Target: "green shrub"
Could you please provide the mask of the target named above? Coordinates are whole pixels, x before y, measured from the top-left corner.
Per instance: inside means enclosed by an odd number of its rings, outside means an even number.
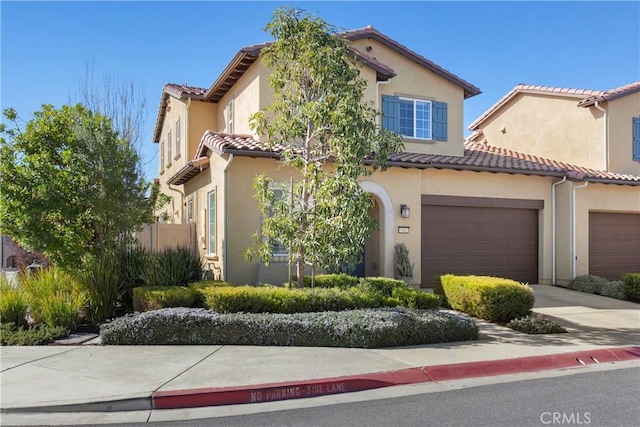
[[[623,288],[625,299],[634,302],[640,303],[640,273],[627,273],[622,276],[622,280],[624,284]]]
[[[146,311],[169,307],[198,307],[200,301],[197,290],[190,287],[178,286],[166,287],[168,286],[153,287],[146,286],[133,288],[133,306],[135,311]]]
[[[338,274],[323,274],[315,275],[314,281],[313,283],[314,287],[331,288],[336,288],[345,289],[356,286],[358,283],[358,278],[344,273],[340,273]],[[305,276],[304,281],[305,287],[312,287],[312,276]],[[296,287],[295,278],[294,281],[289,287]]]
[[[46,324],[52,327],[60,326],[69,331],[74,330],[81,320],[87,299],[86,295],[76,280],[70,275],[55,267],[51,267],[32,274],[27,274],[19,277],[19,284],[29,296],[30,303],[29,314],[37,324]]]
[[[160,252],[152,254],[149,259],[148,264],[143,273],[143,278],[146,286],[185,286],[190,283],[202,280],[203,272],[203,266],[199,255],[197,251],[185,247],[167,248]]]
[[[138,242],[130,242],[125,239],[119,243],[115,251],[117,266],[120,276],[119,280],[121,289],[120,302],[128,309],[132,309],[133,288],[145,285],[145,278],[147,270],[152,263],[152,256],[151,252],[139,245]]]
[[[26,328],[21,326],[16,328],[13,323],[2,323],[0,326],[0,344],[4,346],[30,346],[47,344],[67,335],[67,330],[63,327],[58,326],[52,327],[48,325],[43,325]]]
[[[599,289],[599,294],[606,297],[613,298],[621,300],[625,300],[624,285],[623,281],[611,281],[606,284]]]
[[[23,326],[27,326],[26,316],[29,305],[29,298],[28,294],[18,287],[14,287],[7,282],[6,281],[3,276],[0,276],[0,323],[12,323],[19,327]]]
[[[395,289],[413,289],[405,281],[383,277],[367,277],[361,279],[359,286],[364,290],[371,293],[378,293],[386,297],[391,297]]]
[[[443,275],[440,279],[441,287],[437,290],[442,292],[451,308],[488,320],[498,322],[507,322],[515,318],[528,314],[534,303],[534,292],[529,286],[512,280],[485,276],[465,276]]]
[[[436,310],[441,306],[441,300],[439,296],[432,293],[417,290],[409,288],[410,289],[400,288],[394,288],[392,291],[392,298],[397,300],[399,304],[393,304],[410,308]]]
[[[541,315],[537,314],[533,314],[522,317],[520,317],[510,321],[506,326],[517,331],[529,334],[548,334],[565,333],[568,331],[556,322]]]
[[[122,279],[117,256],[109,251],[105,251],[98,255],[93,257],[88,257],[83,260],[83,268],[77,274],[77,279],[85,293],[87,297],[87,305],[85,312],[88,321],[92,323],[99,323],[111,317],[113,310],[123,291],[121,279]]]
[[[592,275],[581,275],[573,279],[565,285],[566,288],[582,292],[594,294],[600,294],[602,288],[607,285],[608,281],[606,278]]]
[[[285,314],[251,314],[245,313],[223,314],[203,309],[168,308],[160,310],[124,316],[102,326],[100,333],[104,345],[245,345],[339,347],[372,348],[413,345],[478,339],[478,328],[472,320],[452,314],[433,311],[412,310],[404,308],[389,308],[325,312]]]

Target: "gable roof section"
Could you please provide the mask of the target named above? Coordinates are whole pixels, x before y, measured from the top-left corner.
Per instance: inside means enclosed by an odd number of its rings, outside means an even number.
[[[347,31],[338,34],[352,41],[367,38],[371,38],[379,42],[460,87],[464,90],[465,99],[481,93],[480,89],[388,37],[369,25],[361,29]],[[205,99],[212,102],[217,102],[227,93],[246,71],[258,58],[262,49],[268,46],[273,42],[267,42],[241,48],[214,83],[205,94]],[[396,75],[392,68],[352,47],[350,48],[355,54],[357,59],[374,69],[382,80],[391,78]]]
[[[585,107],[592,105],[596,102],[610,101],[640,91],[640,82],[636,82],[606,91],[566,88],[534,85],[530,85],[521,83],[517,85],[468,126],[469,130],[475,131],[479,129],[480,125],[517,95],[522,93],[529,94],[543,95],[579,99],[578,106]]]
[[[185,84],[181,85],[170,83],[166,83],[163,87],[160,100],[153,136],[153,142],[158,144],[169,99],[169,95],[175,98],[180,99],[190,98],[203,101],[206,89]]]
[[[399,153],[391,155],[388,161],[389,166],[426,169],[430,168],[531,175],[565,177],[571,180],[627,185],[640,185],[640,175],[625,175],[585,168],[578,166],[476,142],[465,141],[463,156],[454,156],[412,153]],[[277,158],[284,147],[278,145],[272,150],[263,150],[262,143],[247,135],[228,134],[206,130],[197,149],[195,163],[212,152],[218,155],[229,154],[252,157]],[[198,174],[198,165],[187,165],[169,180],[172,184],[181,185]]]
[[[592,96],[578,103],[579,106],[583,107],[587,107],[599,102],[611,101],[616,99],[636,93],[640,91],[640,81],[639,81],[606,91],[598,95]]]

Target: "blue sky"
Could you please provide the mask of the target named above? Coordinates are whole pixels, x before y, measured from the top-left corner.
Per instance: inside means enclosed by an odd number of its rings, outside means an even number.
[[[484,93],[465,101],[465,127],[518,83],[605,90],[640,80],[640,2],[270,2],[1,2],[1,106],[16,108],[23,119],[29,120],[42,104],[49,103],[58,106],[77,98],[78,87],[87,63],[94,62],[96,77],[109,73],[133,79],[145,90],[148,107],[144,140],[145,173],[149,179],[157,175],[156,146],[151,141],[162,85],[167,82],[209,87],[232,58],[240,47],[269,40],[263,29],[277,6],[291,4],[319,15],[338,28],[353,29],[371,25],[390,37],[480,88]]]

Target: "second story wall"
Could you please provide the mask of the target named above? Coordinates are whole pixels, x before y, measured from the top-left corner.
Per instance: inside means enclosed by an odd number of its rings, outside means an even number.
[[[195,156],[197,148],[205,131],[217,129],[220,125],[218,119],[218,111],[220,107],[219,104],[196,101],[191,101],[189,108],[185,132],[188,132],[188,157],[186,161],[192,160]]]
[[[258,136],[253,134],[249,126],[249,120],[250,116],[259,110],[265,103],[265,89],[262,83],[270,73],[262,64],[261,61],[256,61],[221,99],[218,103],[218,110],[216,115],[218,126],[216,130],[227,133]]]
[[[609,119],[609,160],[610,170],[618,173],[640,175],[640,159],[634,161],[633,144],[633,118],[640,118],[640,92],[614,100],[604,105],[608,109]],[[636,148],[636,155],[640,153],[637,152],[639,148]]]
[[[484,122],[480,127],[488,144],[538,156],[600,170],[604,169],[603,113],[594,108],[582,108],[577,106],[578,99],[532,94],[518,94]]]

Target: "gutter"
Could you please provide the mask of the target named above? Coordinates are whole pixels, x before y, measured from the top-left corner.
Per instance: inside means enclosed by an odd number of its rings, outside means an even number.
[[[552,285],[556,285],[556,206],[556,186],[557,186],[567,181],[566,175],[561,181],[558,181],[552,184],[551,204],[552,216],[552,280]]]
[[[609,172],[609,149],[608,126],[608,110],[600,106],[599,103],[601,101],[595,101],[594,107],[601,111],[604,115],[603,117],[604,121],[603,132],[603,138],[604,160],[604,170]]]
[[[576,191],[583,188],[587,187],[589,183],[588,181],[584,181],[584,183],[580,185],[572,187],[571,209],[572,219],[571,218],[572,224],[572,279],[575,279],[576,275],[576,271],[577,257],[576,253],[577,249],[577,239],[576,232],[577,234],[576,217]]]

